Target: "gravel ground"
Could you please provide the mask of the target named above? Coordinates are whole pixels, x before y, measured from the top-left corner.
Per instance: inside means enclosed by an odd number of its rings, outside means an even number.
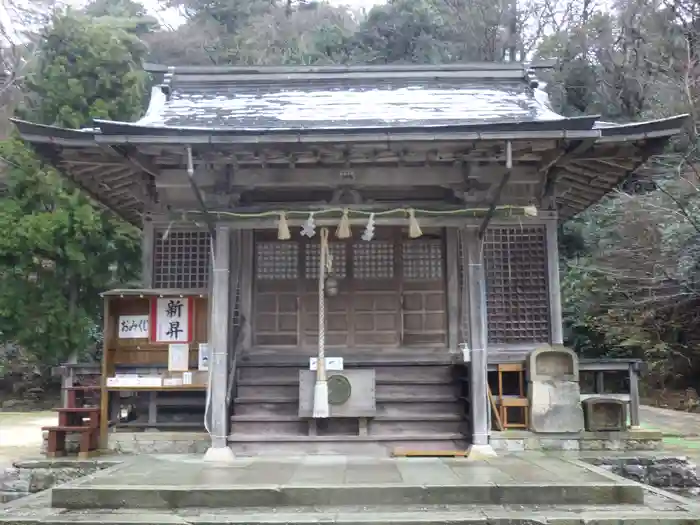
[[[50,412],[30,412],[26,413],[10,412],[0,412],[0,473],[7,467],[11,466],[12,461],[19,459],[39,456],[42,442],[41,426],[57,425],[57,414]]]

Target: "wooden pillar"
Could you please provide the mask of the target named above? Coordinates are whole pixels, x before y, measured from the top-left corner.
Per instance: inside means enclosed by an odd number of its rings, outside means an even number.
[[[548,280],[550,315],[550,339],[552,345],[563,345],[563,326],[560,285],[557,221],[554,219],[546,222],[546,248],[548,265]]]
[[[142,288],[153,288],[153,260],[155,236],[154,225],[150,220],[145,220],[143,225],[142,242],[142,275],[141,279],[142,283]]]
[[[99,448],[102,450],[109,450],[109,444],[108,435],[109,429],[110,403],[109,392],[107,388],[107,378],[111,370],[108,362],[113,342],[113,338],[112,325],[110,319],[110,307],[111,297],[104,297],[103,314],[103,348],[101,366],[100,389],[100,421]]]
[[[241,350],[248,350],[252,347],[253,341],[252,325],[253,305],[253,293],[254,271],[253,267],[254,255],[254,234],[252,230],[242,230],[240,236],[241,245],[240,252],[240,258],[242,269],[240,278],[241,282],[240,312],[242,324]]]
[[[639,371],[640,366],[638,362],[634,362],[629,365],[630,402],[630,422],[631,428],[636,429],[640,428],[640,417],[639,413],[640,407],[639,380]]]
[[[459,267],[459,245],[458,232],[457,228],[447,228],[445,241],[447,298],[448,326],[448,347],[450,353],[459,353],[459,337],[460,309],[459,304],[460,298]]]
[[[483,244],[475,229],[462,229],[462,235],[466,261],[464,266],[467,273],[468,292],[467,296],[468,304],[470,331],[469,336],[470,362],[470,400],[472,428],[472,454],[476,452],[492,455],[489,443],[490,430],[489,425],[489,410],[487,372],[487,323],[485,276],[483,261]]]
[[[209,387],[210,406],[209,411],[211,445],[205,456],[206,460],[221,462],[233,459],[233,454],[227,443],[229,423],[229,409],[226,403],[228,383],[228,351],[230,319],[229,313],[230,287],[231,237],[230,227],[221,225],[216,227],[215,245],[213,265],[213,283],[210,301],[212,306],[211,311],[209,341],[211,356]]]

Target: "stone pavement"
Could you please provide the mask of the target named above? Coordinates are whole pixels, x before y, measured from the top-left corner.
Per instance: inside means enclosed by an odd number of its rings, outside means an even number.
[[[667,436],[692,437],[700,437],[700,413],[694,413],[684,412],[648,406],[640,406],[640,416],[642,428],[661,431]]]
[[[202,461],[201,456],[160,456],[124,458],[123,463],[43,493],[19,500],[0,512],[0,525],[100,525],[211,525],[313,525],[333,523],[341,525],[435,525],[449,523],[456,525],[642,525],[688,525],[700,523],[700,509],[689,500],[628,481],[574,459],[532,453],[494,458],[484,462],[471,462],[464,459],[406,458],[370,458],[335,456],[311,456],[292,458],[246,458],[229,465],[213,465]]]

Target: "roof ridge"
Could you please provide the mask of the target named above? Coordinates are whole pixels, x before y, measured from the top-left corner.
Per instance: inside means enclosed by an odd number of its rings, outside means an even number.
[[[516,71],[525,71],[533,66],[529,64],[517,62],[466,62],[464,63],[440,64],[394,64],[372,65],[334,65],[312,66],[248,66],[226,65],[208,65],[204,66],[190,65],[166,65],[151,63],[144,63],[144,70],[150,73],[159,73],[163,74],[173,72],[178,75],[187,75],[191,74],[204,75],[235,74],[260,74],[283,73],[289,74],[302,73],[333,74],[343,73],[374,72],[378,73],[389,72],[418,72],[495,71],[501,70]]]
[[[357,82],[428,81],[471,82],[475,81],[523,83],[531,88],[535,85],[532,80],[532,69],[523,63],[471,63],[469,64],[365,66],[296,66],[292,67],[282,66],[245,67],[233,66],[161,66],[150,64],[145,65],[146,71],[161,77],[168,91],[180,85],[197,85],[203,87],[210,85],[270,84],[321,83],[338,82],[351,84]]]

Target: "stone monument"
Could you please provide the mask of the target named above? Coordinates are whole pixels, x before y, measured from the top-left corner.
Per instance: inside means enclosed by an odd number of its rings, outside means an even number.
[[[580,398],[578,358],[574,352],[561,346],[555,347],[550,346],[534,350],[528,357],[528,386],[530,410],[530,427],[532,431],[539,433],[578,433],[584,429],[584,416]]]

